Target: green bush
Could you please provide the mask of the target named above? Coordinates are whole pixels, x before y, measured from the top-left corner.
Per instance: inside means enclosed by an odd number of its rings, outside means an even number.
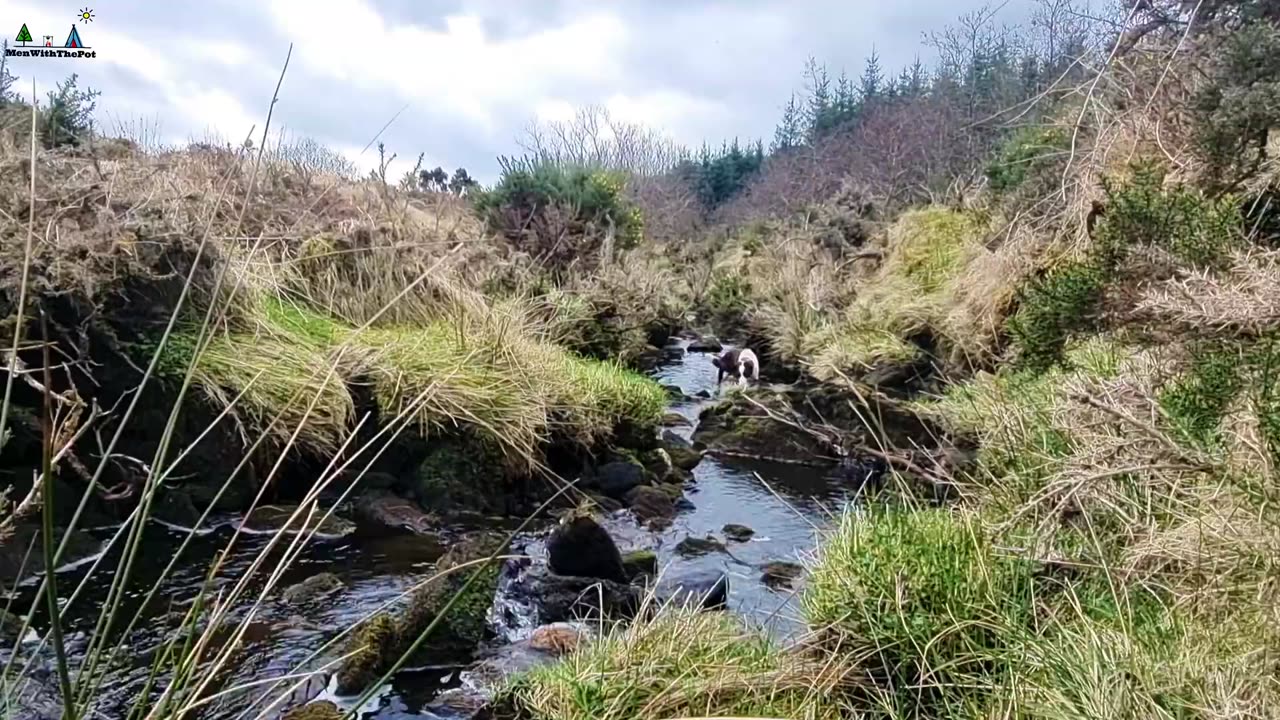
[[[572,264],[594,266],[611,229],[614,237],[614,251],[635,248],[643,238],[644,224],[640,210],[624,198],[625,177],[619,173],[586,167],[567,167],[542,161],[501,159],[502,175],[494,188],[476,194],[476,207],[491,229],[505,237],[516,248],[537,258],[555,274],[561,274]]]
[[[1104,181],[1107,212],[1099,227],[1093,255],[1109,269],[1118,266],[1128,248],[1135,246],[1150,246],[1165,250],[1181,261],[1194,266],[1221,267],[1229,250],[1241,245],[1241,220],[1237,204],[1229,196],[1212,200],[1196,189],[1184,185],[1164,187],[1164,171],[1153,163],[1137,163],[1129,180],[1121,184],[1109,179]]]
[[[1020,349],[1020,361],[1028,368],[1042,370],[1061,361],[1066,342],[1075,334],[1095,327],[1103,293],[1121,274],[1130,249],[1139,245],[1164,250],[1177,260],[1192,267],[1219,268],[1226,263],[1229,251],[1242,245],[1240,210],[1231,197],[1212,199],[1187,186],[1164,187],[1164,173],[1155,163],[1141,162],[1134,165],[1127,181],[1104,180],[1107,212],[1098,227],[1094,243],[1082,259],[1065,262],[1021,288],[1018,311],[1008,320],[1008,330]]]
[[[1029,126],[1018,129],[1002,145],[995,158],[987,165],[985,172],[990,188],[997,193],[1005,193],[1015,190],[1023,185],[1029,175],[1053,164],[1054,159],[1067,149],[1069,136],[1062,128]]]
[[[78,145],[91,134],[93,125],[93,114],[100,91],[90,89],[82,90],[78,87],[78,75],[72,74],[68,79],[58,85],[57,91],[48,93],[48,104],[40,118],[43,144],[48,148],[54,148],[66,145]]]
[[[1219,429],[1225,412],[1241,388],[1241,355],[1220,344],[1202,346],[1194,350],[1194,363],[1186,374],[1163,389],[1160,395],[1160,404],[1172,423],[1176,432],[1186,441],[1197,447],[1212,448],[1219,444]]]
[[[1043,370],[1061,361],[1063,352],[1071,336],[1094,325],[1102,293],[1109,279],[1109,275],[1102,263],[1094,259],[1063,264],[1023,288],[1018,311],[1009,321],[1009,332],[1021,348],[1020,360],[1028,369]]]
[[[1204,84],[1191,105],[1198,150],[1208,163],[1211,179],[1220,187],[1231,188],[1255,175],[1266,160],[1266,145],[1269,131],[1280,126],[1280,47],[1280,29],[1261,21],[1245,27],[1227,38]]]

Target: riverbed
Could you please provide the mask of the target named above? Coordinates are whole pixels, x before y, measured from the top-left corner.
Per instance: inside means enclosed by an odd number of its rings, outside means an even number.
[[[697,466],[683,506],[670,526],[655,533],[641,527],[623,510],[604,521],[622,549],[654,549],[661,574],[677,577],[693,573],[724,572],[729,576],[728,609],[782,639],[799,630],[799,597],[803,576],[789,587],[771,588],[761,581],[759,565],[774,561],[802,562],[815,546],[818,533],[857,491],[817,467],[720,459],[708,456]],[[213,681],[215,691],[296,672],[337,632],[387,604],[426,577],[452,537],[466,528],[444,528],[438,537],[314,539],[258,605],[252,602],[268,579],[261,570],[249,581],[248,601],[236,606],[221,625],[229,628],[245,620],[245,634],[226,675]],[[234,518],[225,518],[215,529],[195,538],[173,574],[165,580],[158,600],[121,644],[136,661],[108,675],[96,699],[103,717],[124,717],[147,683],[150,660],[174,632],[187,608],[182,599],[194,597],[207,580],[213,596],[230,588],[264,552],[270,536],[241,534],[215,577],[207,579],[208,569],[234,534]],[[448,711],[432,704],[439,692],[457,686],[467,658],[440,658],[430,666],[403,670],[361,710],[367,720],[419,717],[450,717]],[[689,425],[668,429],[689,439],[700,412],[721,393],[733,392],[730,382],[718,389],[710,354],[683,352],[688,343],[680,343],[652,375],[660,382],[680,388],[685,398],[673,401],[670,410],[689,419]],[[131,588],[122,601],[123,616],[130,619],[187,533],[155,522],[147,528]],[[92,634],[117,562],[107,557],[67,619],[67,641],[73,669],[82,661],[87,638]],[[195,714],[213,720],[272,718],[277,714],[250,703],[267,689],[263,686],[248,694],[232,693]],[[319,573],[333,573],[343,586],[315,601],[287,602],[280,591]],[[500,593],[494,615],[508,639],[518,639],[536,624],[518,608],[506,607]],[[726,542],[727,551],[685,558],[674,550],[682,538],[709,536]],[[87,564],[57,574],[64,595],[90,570]],[[745,525],[755,532],[746,542],[727,541],[721,529],[727,524]],[[301,684],[293,693],[297,700],[329,695],[327,689],[314,682]],[[536,557],[543,550],[538,532],[518,540],[514,547]],[[34,584],[17,592],[11,609],[24,612],[33,600]],[[270,553],[262,567],[272,568]],[[95,532],[108,537],[110,527]]]

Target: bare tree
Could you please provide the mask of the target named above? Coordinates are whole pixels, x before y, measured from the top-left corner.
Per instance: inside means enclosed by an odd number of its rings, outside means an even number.
[[[669,171],[688,154],[683,147],[661,132],[638,123],[614,119],[607,108],[601,105],[587,105],[577,109],[572,119],[546,122],[531,121],[517,142],[524,151],[540,160],[563,165],[590,166],[622,171],[637,176],[657,176]]]

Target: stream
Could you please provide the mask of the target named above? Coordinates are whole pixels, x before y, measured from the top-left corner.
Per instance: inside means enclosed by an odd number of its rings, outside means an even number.
[[[788,588],[772,589],[761,581],[759,565],[772,561],[801,562],[814,547],[818,529],[854,495],[854,489],[814,467],[706,457],[694,470],[695,483],[685,490],[689,501],[666,529],[656,533],[640,527],[625,509],[603,521],[623,552],[635,549],[654,549],[664,577],[713,571],[729,575],[728,609],[782,639],[801,629],[799,598],[803,577]],[[227,676],[213,679],[212,691],[292,673],[340,629],[348,627],[427,577],[449,541],[467,528],[445,528],[437,538],[408,535],[384,538],[313,539],[278,581],[276,587],[256,609],[247,601],[234,608],[226,627],[251,618]],[[150,661],[171,637],[187,607],[181,602],[196,595],[208,570],[235,530],[226,523],[194,538],[185,558],[165,581],[158,600],[122,643],[137,663],[109,674],[97,696],[98,718],[127,718],[130,706],[147,684]],[[442,691],[457,687],[467,658],[441,658],[435,666],[403,669],[361,709],[364,720],[460,717],[433,702]],[[689,418],[691,426],[669,428],[688,439],[703,407],[715,401],[717,373],[709,354],[681,353],[651,373],[660,382],[681,387],[687,399],[674,401],[669,410]],[[123,617],[132,617],[187,533],[158,523],[147,526],[129,592],[121,599]],[[73,670],[81,664],[117,563],[107,557],[66,621],[66,642]],[[267,688],[255,687],[248,696],[232,692],[190,716],[214,720],[269,720],[279,713],[253,703]],[[214,591],[229,589],[263,553],[270,536],[242,534],[210,584]],[[674,549],[683,538],[711,535],[725,541],[721,528],[729,523],[749,526],[755,533],[748,542],[728,542],[728,552],[683,558]],[[510,642],[526,637],[537,623],[499,591],[491,617],[500,619],[498,630]],[[289,603],[282,596],[285,588],[320,573],[333,573],[344,586],[315,602]],[[90,569],[86,563],[57,573],[60,591],[65,597]],[[29,610],[36,586],[29,582],[16,591],[10,608],[16,613]],[[294,700],[322,697],[344,704],[316,682],[296,688]],[[539,532],[517,541],[515,548],[535,557],[544,552]],[[250,582],[249,599],[266,583],[269,572],[259,571]],[[48,664],[32,672],[42,683],[52,678]],[[38,711],[23,707],[13,717],[42,717]],[[12,648],[0,647],[0,663],[7,662]],[[95,537],[109,538],[112,528],[94,530]],[[227,633],[216,633],[212,653]],[[705,390],[713,399],[690,399]],[[719,392],[731,392],[731,380]],[[263,568],[272,568],[270,554]]]

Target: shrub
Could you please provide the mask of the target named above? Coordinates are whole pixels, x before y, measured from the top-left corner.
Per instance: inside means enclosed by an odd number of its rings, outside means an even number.
[[[635,247],[643,237],[644,226],[641,211],[624,198],[624,177],[620,173],[585,167],[567,167],[546,162],[501,158],[502,174],[495,188],[477,194],[475,205],[492,230],[499,233],[518,250],[531,254],[559,277],[572,265],[594,266],[602,251],[623,250]],[[613,248],[605,248],[606,239],[612,234]]]
[[[1054,267],[1022,288],[1017,312],[1006,323],[1020,350],[1020,360],[1026,367],[1041,370],[1060,361],[1067,339],[1080,332],[1096,326],[1104,290],[1121,276],[1131,247],[1146,247],[1162,250],[1178,261],[1194,267],[1218,268],[1224,266],[1230,251],[1239,247],[1242,238],[1239,209],[1230,198],[1211,199],[1187,186],[1163,187],[1163,171],[1152,162],[1139,162],[1126,182],[1104,180],[1107,212],[1097,230],[1096,240],[1083,257]]]
[[[1042,278],[1034,280],[1024,288],[1018,310],[1008,323],[1010,334],[1019,345],[1021,362],[1032,370],[1044,370],[1061,359],[1064,348],[1073,334],[1090,327],[1094,324],[1102,293],[1108,280],[1108,274],[1099,262],[1086,260],[1066,263],[1052,270]]]
[[[1241,358],[1239,353],[1219,343],[1207,343],[1193,350],[1194,358],[1191,368],[1181,377],[1162,390],[1159,403],[1183,441],[1202,448],[1217,447],[1220,441],[1219,430],[1222,419],[1241,387]]]
[[[1002,146],[994,159],[987,165],[985,172],[990,188],[997,193],[1005,193],[1018,189],[1030,175],[1051,164],[1056,155],[1067,149],[1069,137],[1062,128],[1029,126],[1018,129]]]
[[[1193,266],[1220,267],[1231,249],[1239,247],[1241,240],[1241,221],[1237,204],[1229,197],[1211,199],[1196,189],[1183,185],[1164,188],[1164,171],[1152,162],[1136,163],[1127,182],[1119,183],[1112,179],[1104,180],[1107,212],[1098,229],[1098,237],[1092,255],[1108,269],[1117,267],[1130,246],[1147,246],[1162,249],[1181,261]]]
[[[43,126],[43,142],[46,148],[54,148],[66,145],[77,145],[91,134],[93,126],[92,116],[96,106],[96,99],[101,93],[93,89],[81,90],[78,86],[78,76],[73,74],[59,85],[57,91],[48,93],[48,105],[40,119]]]
[[[1280,125],[1280,29],[1263,21],[1245,27],[1227,38],[1209,74],[1209,78],[1192,102],[1197,147],[1207,162],[1210,176],[1220,187],[1235,187],[1258,172],[1267,158],[1266,145],[1269,131]]]

